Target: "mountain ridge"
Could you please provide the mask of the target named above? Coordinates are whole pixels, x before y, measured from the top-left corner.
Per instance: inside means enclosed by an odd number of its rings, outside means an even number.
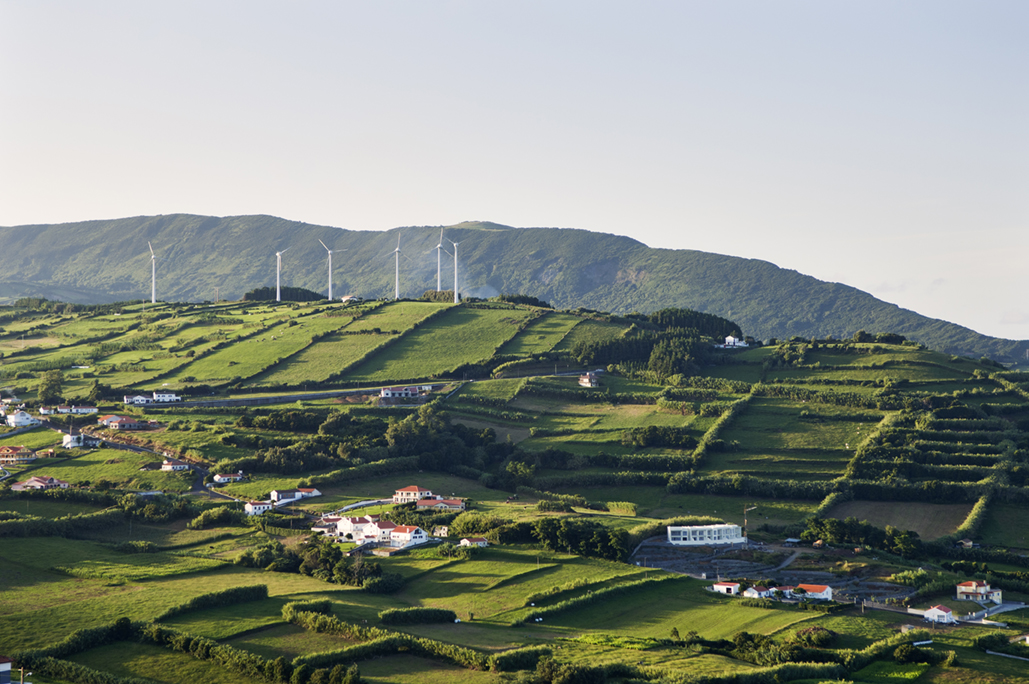
[[[217,217],[186,214],[170,214],[64,223],[0,227],[0,274],[0,301],[9,303],[22,296],[42,296],[80,303],[149,298],[150,288],[149,240],[157,253],[158,298],[168,301],[214,300],[216,291],[223,299],[237,299],[254,287],[275,285],[275,252],[291,248],[283,257],[283,284],[326,291],[326,255],[318,238],[334,249],[334,292],[370,298],[394,296],[394,247],[401,240],[401,296],[416,297],[436,285],[435,247],[442,227],[446,237],[459,242],[459,267],[462,294],[485,297],[516,291],[543,299],[562,309],[580,307],[622,313],[673,307],[693,308],[733,319],[755,338],[849,336],[858,330],[896,332],[945,352],[1015,362],[1025,355],[1029,342],[990,337],[954,323],[930,318],[879,299],[846,284],[826,282],[764,260],[689,250],[653,248],[633,238],[573,228],[515,228],[491,222],[468,221],[450,226],[406,226],[383,231],[357,231],[260,215]],[[453,287],[453,259],[443,255],[443,289]]]

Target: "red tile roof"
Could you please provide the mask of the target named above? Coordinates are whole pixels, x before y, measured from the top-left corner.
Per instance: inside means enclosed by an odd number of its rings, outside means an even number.
[[[399,534],[409,534],[419,529],[419,527],[415,526],[397,526],[393,531]]]
[[[418,486],[410,486],[396,490],[398,492],[425,492],[432,491]]]
[[[935,605],[937,606],[933,606],[928,610],[938,610],[947,613],[951,613],[952,611],[949,607],[942,605]]]
[[[827,585],[801,584],[796,587],[802,589],[809,593],[819,593],[823,592],[829,588]]]

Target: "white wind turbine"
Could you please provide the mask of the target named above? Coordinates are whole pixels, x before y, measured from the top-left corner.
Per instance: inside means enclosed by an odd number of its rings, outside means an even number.
[[[152,304],[156,304],[156,256],[152,247],[150,241],[148,241],[148,246],[150,250],[151,254],[152,272]]]
[[[287,248],[281,251],[275,253],[277,262],[276,269],[276,301],[281,302],[280,274],[281,275],[282,254],[290,248]]]
[[[391,252],[395,257],[395,299],[399,300],[399,259],[401,255],[400,246],[400,237],[398,233],[398,240],[396,249]]]
[[[332,274],[332,255],[335,251],[330,249],[320,239],[318,240],[327,251],[328,255],[328,300],[332,301],[333,297]],[[343,251],[348,251],[344,249]]]
[[[443,236],[443,229],[441,228],[440,238],[437,246],[433,248],[437,251],[437,292],[441,292],[441,254],[444,250],[442,246]]]
[[[451,242],[454,248],[454,302],[455,304],[459,303],[458,272],[458,245],[461,243],[447,240]]]

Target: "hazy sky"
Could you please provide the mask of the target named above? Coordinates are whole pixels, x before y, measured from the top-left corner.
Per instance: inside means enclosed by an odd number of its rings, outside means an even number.
[[[694,249],[762,259],[826,280],[845,282],[893,303],[1001,337],[1029,339],[1029,303],[1024,285],[1029,234],[1029,2],[868,1],[554,2],[510,1],[140,2],[0,1],[0,226],[180,212],[217,215],[263,214],[363,231],[484,219],[509,225],[572,227],[632,236],[651,246]]]

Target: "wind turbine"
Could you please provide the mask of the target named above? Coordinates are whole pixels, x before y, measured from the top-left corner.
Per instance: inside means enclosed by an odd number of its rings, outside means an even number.
[[[441,228],[440,238],[437,246],[433,248],[437,251],[437,292],[441,292],[441,252],[445,251],[442,246],[443,236],[443,229]]]
[[[458,245],[461,243],[447,240],[451,242],[454,248],[454,302],[455,304],[459,303],[458,276]]]
[[[280,303],[281,299],[280,278],[282,260],[281,259],[282,254],[290,248],[287,248],[276,253],[277,266],[276,269],[276,301]]]
[[[320,239],[318,240],[327,251],[328,255],[328,300],[332,301],[333,297],[332,276],[332,255],[335,250],[330,250]],[[348,251],[344,249],[343,251]]]
[[[395,300],[399,300],[399,258],[401,254],[400,247],[400,237],[398,233],[398,240],[396,249],[391,252],[395,257],[396,270],[395,271]]]
[[[151,254],[152,272],[152,304],[156,304],[156,256],[152,247],[150,241],[148,241],[148,246],[150,250]]]

